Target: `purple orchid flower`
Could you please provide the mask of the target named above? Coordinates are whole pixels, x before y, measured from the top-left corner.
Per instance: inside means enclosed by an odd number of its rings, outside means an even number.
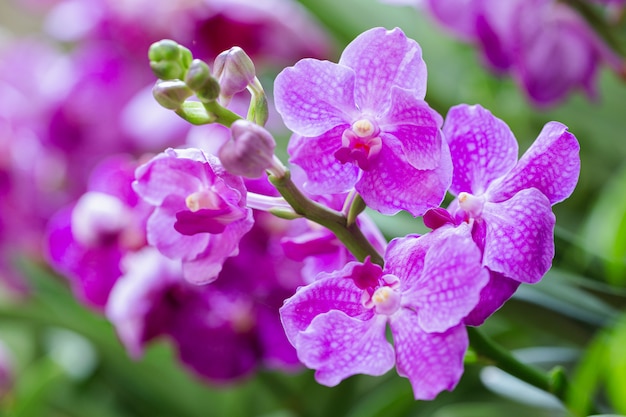
[[[218,159],[198,149],[175,150],[170,148],[137,169],[133,189],[149,204],[155,206],[155,210],[148,220],[147,233],[148,242],[169,258],[182,261],[184,277],[192,283],[201,284],[208,283],[216,279],[226,258],[237,254],[239,240],[253,226],[252,211],[246,207],[246,190],[242,179],[226,172],[220,164]]]
[[[301,367],[295,351],[283,332],[278,313],[281,302],[301,284],[299,264],[285,259],[278,242],[288,223],[265,213],[257,213],[255,225],[241,241],[239,255],[226,259],[218,280],[210,285],[192,285],[183,278],[180,262],[166,258],[154,248],[149,247],[124,259],[125,273],[116,284],[107,305],[107,316],[114,325],[121,340],[132,357],[140,358],[146,345],[158,337],[166,336],[173,342],[183,363],[201,377],[211,382],[224,383],[245,377],[261,364],[273,369],[292,370]]]
[[[120,263],[125,254],[138,250],[146,245],[145,225],[152,208],[139,199],[131,187],[137,163],[127,156],[115,156],[105,160],[94,169],[89,181],[88,192],[82,195],[78,201],[60,210],[50,219],[47,229],[47,258],[51,265],[70,280],[74,292],[79,300],[89,306],[98,309],[104,309],[114,284],[122,274]]]
[[[426,87],[426,68],[419,45],[406,37],[400,29],[388,31],[383,28],[376,28],[364,32],[345,48],[338,64],[306,58],[281,72],[275,81],[275,104],[287,127],[295,133],[290,140],[289,149],[292,163],[300,167],[306,174],[305,190],[314,194],[338,194],[356,188],[368,206],[385,214],[392,214],[405,209],[415,216],[423,214],[425,210],[440,203],[450,181],[450,165],[448,151],[440,133],[441,117],[424,102]]]
[[[416,399],[432,399],[443,390],[452,390],[458,382],[463,371],[463,357],[468,345],[463,319],[477,304],[480,291],[489,278],[487,272],[480,264],[480,251],[472,243],[469,231],[465,236],[442,229],[421,237],[411,236],[393,240],[387,248],[384,269],[366,259],[365,263],[351,262],[340,270],[320,275],[316,281],[299,289],[281,308],[280,313],[287,336],[296,349],[300,360],[308,367],[316,370],[315,377],[319,383],[332,387],[349,376],[359,373],[382,376],[396,364],[399,374],[410,379]],[[385,334],[388,323],[394,339],[394,348],[387,340]]]
[[[534,143],[517,162],[518,147],[514,136],[505,123],[480,106],[459,105],[450,109],[443,128],[444,134],[449,143],[455,166],[450,192],[457,197],[447,211],[443,209],[430,210],[424,217],[425,224],[433,228],[470,224],[472,229],[460,228],[455,233],[466,234],[470,229],[473,240],[482,252],[482,264],[490,271],[490,282],[482,291],[479,305],[466,320],[466,324],[479,325],[511,296],[521,283],[537,283],[551,267],[554,250],[553,234],[555,219],[551,206],[567,198],[575,189],[580,169],[579,146],[575,136],[567,131],[567,127],[557,122],[547,123]]]
[[[596,96],[594,82],[600,63],[605,62],[618,73],[623,73],[623,62],[599,37],[581,16],[568,5],[552,0],[428,0],[423,3],[432,15],[442,24],[460,38],[479,45],[485,62],[494,72],[508,72],[512,75],[535,104],[544,106],[554,104],[564,99],[569,92],[581,86],[590,97]]]

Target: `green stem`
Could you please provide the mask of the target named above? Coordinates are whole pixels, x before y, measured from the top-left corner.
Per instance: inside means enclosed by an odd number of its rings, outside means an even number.
[[[540,369],[522,362],[517,359],[507,350],[495,342],[475,327],[467,327],[468,334],[471,346],[479,356],[488,360],[495,366],[525,382],[552,394],[564,403],[569,385],[566,375],[561,367],[554,368],[551,372],[545,372]]]
[[[289,170],[285,175],[281,177],[270,175],[269,179],[287,202],[293,207],[294,211],[302,216],[331,230],[337,237],[358,260],[363,261],[368,255],[372,262],[382,266],[383,264],[383,258],[364,235],[356,223],[348,224],[347,218],[342,214],[319,204],[306,197],[292,181]]]
[[[212,101],[208,102],[202,102],[203,106],[209,114],[215,116],[214,122],[218,123],[230,128],[233,122],[237,120],[242,119],[242,117],[219,104],[217,101]]]

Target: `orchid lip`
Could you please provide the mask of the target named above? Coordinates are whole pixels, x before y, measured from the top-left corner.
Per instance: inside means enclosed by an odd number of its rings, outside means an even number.
[[[376,159],[382,148],[382,140],[380,136],[380,130],[376,123],[366,118],[355,121],[351,126],[343,132],[341,148],[335,152],[335,157],[343,164],[351,162],[355,163],[363,170],[369,170],[372,161]]]

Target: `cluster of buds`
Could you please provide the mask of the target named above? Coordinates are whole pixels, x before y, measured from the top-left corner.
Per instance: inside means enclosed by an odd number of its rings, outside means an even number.
[[[268,117],[268,106],[264,91],[257,77],[253,62],[243,49],[235,47],[221,53],[214,59],[213,72],[207,63],[199,59],[193,59],[191,51],[171,40],[163,40],[153,44],[149,50],[150,67],[159,79],[153,89],[153,94],[158,103],[167,109],[173,110],[184,119],[195,125],[219,123],[232,129],[232,139],[222,146],[219,152],[220,160],[229,172],[249,178],[260,178],[268,168],[280,177],[284,174],[284,167],[273,157],[276,144],[272,136],[264,127]],[[251,97],[247,120],[243,119],[238,115],[227,108],[233,97],[246,90],[250,93]],[[189,100],[193,95],[198,100]]]
[[[149,50],[150,67],[159,79],[153,89],[154,98],[164,107],[176,111],[178,115],[193,124],[198,125],[217,122],[230,127],[231,123],[240,117],[225,108],[236,94],[248,90],[252,96],[250,114],[254,114],[254,121],[263,126],[267,120],[268,110],[264,92],[258,79],[251,59],[241,48],[235,47],[223,52],[216,57],[212,71],[208,64],[201,60],[194,58],[188,49],[171,40],[162,40],[152,45]],[[199,101],[187,101],[193,94]]]

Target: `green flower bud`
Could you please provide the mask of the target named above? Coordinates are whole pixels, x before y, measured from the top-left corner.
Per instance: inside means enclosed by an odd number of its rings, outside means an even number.
[[[177,110],[193,93],[183,81],[179,80],[160,80],[155,85],[152,91],[154,97],[159,104],[165,108],[172,110]]]
[[[150,60],[150,66],[154,74],[159,78],[164,80],[179,79],[183,79],[188,68],[192,60],[192,54],[188,49],[171,40],[165,39],[152,44],[149,49],[148,56]]]
[[[185,82],[189,88],[193,90],[199,99],[204,102],[213,101],[218,98],[220,91],[220,87],[218,82],[212,75],[209,66],[204,62],[198,59],[194,59],[191,63],[185,77]]]
[[[228,100],[237,93],[246,89],[249,84],[253,83],[256,77],[255,68],[253,63],[249,56],[239,47],[234,47],[219,54],[214,61],[214,73],[219,82],[221,89],[220,96]]]

